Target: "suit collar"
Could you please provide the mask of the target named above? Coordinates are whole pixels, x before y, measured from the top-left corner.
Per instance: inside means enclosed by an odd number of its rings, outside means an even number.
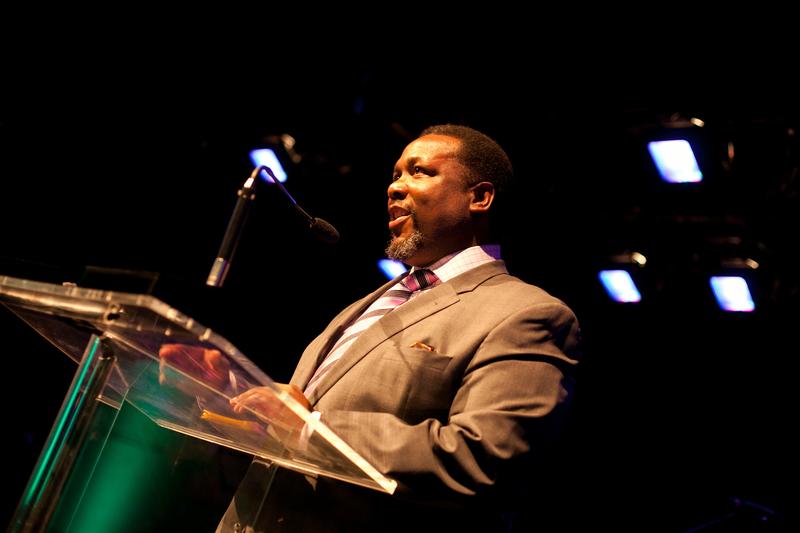
[[[457,293],[461,293],[471,291],[489,279],[498,275],[504,274],[508,274],[504,260],[495,260],[477,267],[455,277],[447,283],[451,284]]]

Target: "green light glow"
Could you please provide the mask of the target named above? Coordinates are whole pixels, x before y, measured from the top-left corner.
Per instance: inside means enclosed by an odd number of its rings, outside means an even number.
[[[67,396],[51,433],[25,492],[20,507],[24,508],[37,504],[43,493],[52,474],[58,458],[64,451],[63,444],[72,431],[85,398],[81,393],[85,384],[92,379],[88,375],[91,369],[93,376],[98,366],[92,364],[97,353],[101,338],[95,337],[86,355],[86,364],[82,365],[72,387]]]

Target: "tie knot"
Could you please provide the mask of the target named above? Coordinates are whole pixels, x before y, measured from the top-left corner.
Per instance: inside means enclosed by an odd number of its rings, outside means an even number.
[[[434,284],[438,281],[438,277],[430,270],[426,269],[417,269],[402,280],[401,283],[412,292],[426,288]]]

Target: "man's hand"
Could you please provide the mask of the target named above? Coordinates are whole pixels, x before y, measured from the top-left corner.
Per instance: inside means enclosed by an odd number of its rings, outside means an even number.
[[[269,387],[255,387],[229,400],[235,413],[241,413],[249,409],[262,416],[274,426],[291,434],[300,433],[305,423],[298,415],[278,399],[275,391]],[[300,389],[293,385],[277,383],[278,387],[289,394],[305,408],[310,410],[310,404]]]
[[[159,352],[160,362],[159,383],[163,385],[167,382],[167,364],[183,372],[199,381],[209,385],[218,390],[225,389],[229,382],[229,376],[230,364],[227,358],[218,350],[183,344],[166,344],[161,346]]]

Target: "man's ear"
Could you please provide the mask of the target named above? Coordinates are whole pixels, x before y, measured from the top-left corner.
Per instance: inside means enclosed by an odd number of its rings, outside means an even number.
[[[491,182],[483,181],[471,186],[470,191],[471,196],[470,205],[470,213],[487,213],[495,197],[495,190],[494,186]]]

